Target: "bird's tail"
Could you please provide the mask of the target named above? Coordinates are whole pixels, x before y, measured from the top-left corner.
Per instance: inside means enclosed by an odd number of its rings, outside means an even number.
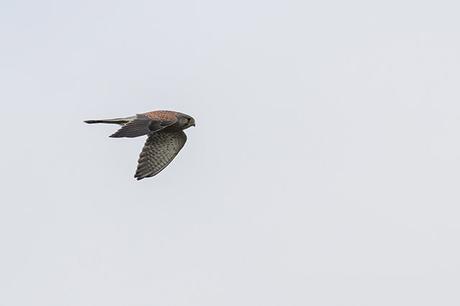
[[[90,124],[102,123],[109,124],[116,124],[123,125],[133,120],[136,117],[128,117],[126,118],[119,118],[109,119],[91,120],[86,120],[83,122]]]

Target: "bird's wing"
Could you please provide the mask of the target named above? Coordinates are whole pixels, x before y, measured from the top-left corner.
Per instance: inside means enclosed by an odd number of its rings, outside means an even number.
[[[139,180],[148,177],[154,176],[164,169],[175,157],[183,147],[187,139],[186,135],[183,131],[173,132],[160,131],[160,132],[150,134],[143,148],[138,161],[138,165],[135,176]]]
[[[138,114],[134,119],[125,124],[118,130],[113,134],[109,137],[119,138],[120,137],[127,137],[131,138],[150,134],[151,133],[157,132],[173,124],[177,121],[161,120],[155,120],[150,118],[144,114]]]

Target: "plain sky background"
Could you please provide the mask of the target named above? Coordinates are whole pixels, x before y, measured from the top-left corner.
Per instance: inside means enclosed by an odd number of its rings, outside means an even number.
[[[205,1],[14,1],[0,1],[0,101],[1,105],[0,216],[0,306],[130,305],[262,306],[281,305],[460,305],[460,25],[458,1]],[[173,109],[195,116],[198,127],[187,130],[188,142],[173,163],[157,177],[137,182],[133,177],[139,153],[145,139],[108,139],[116,126],[86,126],[82,120],[126,116],[157,109]]]

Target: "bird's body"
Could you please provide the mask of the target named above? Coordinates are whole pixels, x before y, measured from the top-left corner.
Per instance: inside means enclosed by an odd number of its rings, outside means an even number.
[[[110,136],[115,138],[126,137],[132,138],[147,135],[148,137],[140,155],[135,176],[138,180],[156,175],[170,163],[183,147],[187,138],[183,131],[191,126],[195,126],[195,120],[190,116],[179,112],[162,110],[160,111],[154,111],[135,115],[130,117],[98,120],[88,120],[84,122],[91,124],[98,123],[118,124],[122,126],[120,129]]]

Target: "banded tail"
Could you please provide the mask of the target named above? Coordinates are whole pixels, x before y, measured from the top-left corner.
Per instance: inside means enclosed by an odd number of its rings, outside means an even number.
[[[120,118],[108,119],[90,120],[86,120],[83,122],[90,124],[102,123],[109,124],[115,124],[124,125],[133,120],[136,117],[128,117],[126,118]]]

